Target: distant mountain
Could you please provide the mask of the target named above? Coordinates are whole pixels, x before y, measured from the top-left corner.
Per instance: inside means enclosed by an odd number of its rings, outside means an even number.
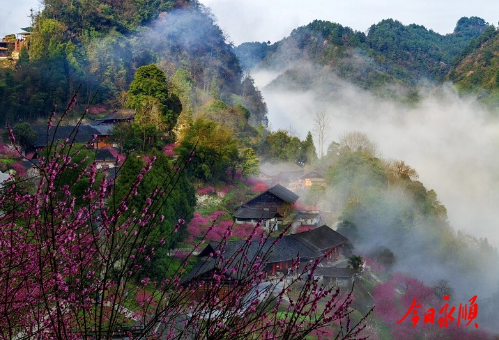
[[[482,101],[495,106],[499,106],[499,31],[493,26],[489,26],[482,35],[480,35],[477,39],[473,39],[456,60],[455,67],[449,74],[447,79],[454,82],[461,92],[475,94]]]
[[[453,61],[461,55],[461,51],[484,32],[488,25],[482,18],[473,17],[459,19],[453,34],[441,35],[422,26],[413,24],[406,26],[396,20],[388,19],[371,26],[366,34],[332,22],[316,20],[305,26],[293,30],[290,36],[272,45],[265,43],[244,43],[234,49],[243,68],[259,67],[259,69],[277,71],[281,73],[269,87],[288,86],[292,88],[305,90],[316,85],[331,95],[331,91],[334,87],[334,80],[343,79],[353,83],[359,87],[382,96],[411,98],[415,94],[413,89],[424,80],[437,84],[441,82],[452,68]]]

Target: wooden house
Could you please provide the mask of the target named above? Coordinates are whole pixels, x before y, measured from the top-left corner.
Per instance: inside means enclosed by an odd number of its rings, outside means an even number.
[[[263,183],[268,187],[272,186],[274,184],[272,176],[260,170],[259,174],[256,178],[258,181]]]
[[[87,125],[82,125],[78,127],[72,126],[63,126],[53,127],[49,130],[47,135],[47,125],[34,125],[30,127],[37,133],[37,138],[35,142],[24,150],[23,151],[26,158],[31,159],[38,158],[39,152],[45,148],[49,142],[64,141],[67,137],[70,142],[81,143],[90,143],[91,146],[94,146],[94,135],[98,134],[95,129]]]
[[[278,184],[262,193],[238,207],[238,210],[243,207],[250,208],[256,211],[262,211],[277,212],[280,218],[284,218],[288,216],[292,209],[293,204],[296,202],[299,196],[294,193],[281,185]]]
[[[40,151],[46,147],[47,143],[51,143],[53,141],[62,141],[67,138],[72,142],[85,144],[87,143],[94,148],[104,148],[112,146],[112,142],[110,142],[111,131],[112,127],[110,126],[102,126],[80,125],[79,127],[73,126],[66,126],[52,127],[48,132],[48,137],[47,134],[47,125],[34,125],[30,127],[37,133],[37,139],[33,144],[23,150],[24,156],[28,159],[33,159],[38,157]]]
[[[299,257],[301,263],[305,264],[315,259],[322,259],[326,253],[336,258],[342,249],[349,240],[328,226],[324,225],[316,229],[298,234],[287,235],[278,240],[274,237],[270,237],[261,244],[258,239],[252,241],[249,245],[244,241],[233,241],[226,244],[223,253],[225,259],[233,257],[234,261],[219,267],[220,258],[216,255],[220,245],[216,243],[210,243],[197,255],[200,259],[191,271],[182,279],[181,284],[187,284],[192,281],[201,282],[210,282],[215,274],[221,276],[223,285],[230,291],[232,285],[244,282],[248,275],[244,269],[230,270],[234,268],[251,268],[243,263],[252,263],[258,257],[266,257],[263,270],[268,277],[279,275],[287,275],[292,267],[293,262]],[[203,288],[198,293],[203,294]],[[239,251],[245,249],[244,253]]]
[[[95,158],[96,164],[97,169],[106,169],[113,168],[117,166],[117,159],[109,150],[105,149],[97,149],[95,154]]]
[[[323,284],[329,287],[338,287],[342,288],[349,287],[353,283],[354,277],[354,271],[349,268],[327,267],[318,267],[314,274],[318,276],[322,277]]]
[[[277,174],[278,175],[273,176],[273,183],[282,185],[292,190],[294,190],[298,189],[299,178],[303,175],[303,170],[299,169],[301,170],[286,171],[282,171]]]
[[[111,140],[113,125],[92,125],[91,127],[95,130],[95,134],[96,136],[94,145],[97,148],[113,147],[115,146],[113,142]]]
[[[105,116],[102,118],[96,119],[93,125],[115,125],[119,123],[124,123],[128,122],[128,123],[134,120],[135,112],[128,111],[126,112],[119,113],[115,111],[115,112],[110,113]]]
[[[300,177],[299,179],[300,187],[303,189],[307,189],[311,187],[313,185],[317,185],[325,187],[326,186],[326,182],[324,178],[319,172],[315,171],[310,171]]]
[[[22,39],[16,38],[14,34],[4,37],[0,43],[0,59],[12,58],[13,59],[18,60],[20,51],[24,47],[28,48],[28,41],[26,38],[31,33],[25,32],[17,34],[22,36]]]
[[[277,211],[272,211],[242,206],[235,211],[233,215],[236,224],[240,224],[247,223],[255,225],[262,220],[262,226],[264,226],[267,231],[275,230],[279,222],[282,217]]]
[[[321,225],[321,215],[320,211],[316,210],[311,211],[303,210],[304,211],[299,211],[295,217],[291,227],[296,228],[302,226],[310,226],[312,230],[320,225]]]

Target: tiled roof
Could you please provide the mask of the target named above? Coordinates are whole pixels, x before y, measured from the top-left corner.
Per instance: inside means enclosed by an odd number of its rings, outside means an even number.
[[[93,139],[93,135],[97,135],[99,132],[89,125],[81,125],[77,130],[75,126],[66,126],[52,127],[49,131],[48,140],[49,144],[54,138],[54,141],[61,140],[68,138],[76,143],[85,143],[89,142]],[[37,134],[37,139],[33,146],[38,147],[42,147],[47,145],[47,125],[33,125],[32,128]]]
[[[320,252],[339,246],[348,242],[348,239],[342,235],[332,229],[328,225],[324,225],[310,231],[292,235],[293,236],[300,237],[301,242],[306,244]]]
[[[301,179],[312,178],[324,178],[324,176],[323,175],[316,171],[310,171],[308,172],[299,178]]]
[[[318,217],[320,217],[320,212],[313,212],[305,211],[301,211],[295,216],[295,220],[306,219],[312,219]]]
[[[276,237],[268,238],[261,246],[258,239],[252,241],[245,252],[250,262],[258,256],[263,257],[266,253],[267,263],[276,263],[293,260],[299,256],[301,260],[309,260],[323,256],[325,250],[334,248],[348,241],[347,239],[324,224],[323,226],[307,232],[285,236],[274,244]],[[198,256],[202,258],[195,266],[192,271],[183,278],[181,282],[186,282],[198,276],[215,269],[218,261],[208,255],[214,252],[220,245],[216,243],[210,243]],[[243,255],[237,254],[239,249],[245,246],[245,241],[233,241],[227,243],[225,247],[224,256],[226,259],[233,256],[237,259],[226,269],[231,269]],[[244,273],[236,272],[230,276],[234,279],[240,279],[244,277]]]
[[[281,185],[277,184],[271,188],[266,191],[271,193],[277,197],[288,203],[294,203],[299,197],[298,195]]]
[[[136,113],[131,112],[127,112],[123,113],[114,112],[108,114],[102,118],[94,120],[97,122],[97,123],[105,121],[116,120],[129,120],[134,118],[135,114]]]
[[[116,158],[109,150],[105,149],[98,149],[96,150],[95,159],[97,161],[116,161]]]
[[[110,131],[115,127],[112,125],[91,125],[91,127],[95,129],[98,132],[95,134],[100,135],[110,135],[111,133]]]
[[[246,207],[242,206],[238,210],[234,212],[233,217],[243,219],[270,219],[276,217],[281,217],[281,215],[275,211],[271,211]]]

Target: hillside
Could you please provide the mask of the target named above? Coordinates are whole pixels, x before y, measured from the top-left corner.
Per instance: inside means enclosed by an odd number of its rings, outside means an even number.
[[[459,19],[453,34],[441,35],[422,26],[413,24],[405,26],[396,20],[388,19],[371,26],[366,34],[335,23],[318,20],[292,31],[290,36],[272,45],[261,43],[248,43],[238,46],[235,50],[243,66],[250,67],[257,65],[257,69],[277,71],[281,74],[270,86],[277,88],[284,86],[305,90],[312,88],[324,89],[324,95],[334,93],[337,78],[351,82],[361,88],[372,92],[380,96],[411,99],[415,94],[413,89],[423,81],[439,84],[451,69],[453,61],[470,42],[484,31],[488,25],[480,18],[473,17]]]
[[[485,32],[476,39],[473,39],[467,47],[462,52],[460,56],[456,61],[455,67],[449,74],[447,79],[455,83],[462,93],[471,93],[477,96],[481,101],[497,107],[499,104],[499,61],[498,57],[499,45],[499,31],[493,26],[489,26]]]
[[[220,28],[215,24],[214,19],[204,7],[195,1],[158,1],[139,4],[131,1],[125,1],[119,6],[111,6],[108,1],[101,0],[87,1],[72,1],[71,5],[63,6],[54,0],[45,2],[45,7],[35,20],[28,50],[21,51],[20,59],[14,69],[0,69],[0,124],[22,120],[33,121],[39,118],[45,119],[55,103],[66,103],[79,88],[79,102],[83,106],[101,104],[108,110],[119,110],[125,108],[124,96],[139,66],[155,63],[167,74],[169,85],[177,91],[187,111],[197,110],[211,99],[220,99],[233,106],[239,104],[244,105],[251,113],[254,124],[266,121],[266,107],[251,81],[244,82],[242,70],[230,44],[226,40]]]

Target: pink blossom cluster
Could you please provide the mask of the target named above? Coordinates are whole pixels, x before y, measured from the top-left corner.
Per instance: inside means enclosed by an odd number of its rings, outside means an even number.
[[[208,195],[216,193],[216,189],[212,186],[207,186],[203,188],[197,190],[197,194],[200,195]]]
[[[5,156],[12,157],[10,158],[19,157],[19,153],[14,149],[16,148],[11,147],[4,143],[0,143],[0,155]]]
[[[251,187],[251,190],[256,193],[260,193],[266,191],[268,189],[265,183],[261,182],[257,183]]]
[[[175,143],[171,143],[166,145],[163,147],[163,152],[166,156],[171,157],[175,156],[176,154],[174,150],[175,146],[176,147]]]
[[[90,108],[89,109],[89,113],[92,114],[99,114],[105,112],[107,110],[105,106],[103,105],[95,105]]]
[[[227,214],[223,211],[216,211],[205,217],[204,217],[197,212],[194,213],[194,216],[188,224],[187,229],[189,233],[189,237],[187,238],[187,242],[192,242],[196,239],[203,238],[209,241],[220,241],[228,229],[232,228],[232,239],[245,239],[249,237],[255,228],[255,225],[247,223],[241,224],[236,224],[231,220],[219,220],[223,216]],[[257,235],[260,235],[265,230],[262,228],[257,228]]]
[[[101,177],[95,161],[87,166],[74,162],[71,156],[78,152],[68,137],[65,141],[48,143],[46,157],[40,159],[38,183],[27,189],[15,181],[4,186],[0,201],[0,323],[0,339],[108,339],[114,336],[155,339],[196,339],[203,338],[222,339],[243,338],[270,339],[303,339],[313,331],[320,331],[333,324],[339,339],[359,339],[365,317],[357,325],[350,322],[352,294],[340,299],[339,290],[326,288],[313,275],[316,268],[329,254],[306,265],[302,273],[298,255],[292,264],[293,280],[266,280],[265,270],[269,256],[287,229],[276,238],[260,233],[261,227],[256,224],[238,248],[229,250],[228,243],[239,228],[223,218],[224,212],[217,211],[205,217],[197,214],[187,228],[191,232],[207,235],[197,240],[191,251],[202,250],[208,240],[220,240],[210,254],[206,265],[213,266],[201,276],[186,272],[187,259],[179,265],[171,263],[169,275],[159,281],[152,280],[147,270],[148,262],[186,221],[180,219],[172,232],[161,237],[160,241],[156,236],[164,217],[158,212],[171,199],[167,185],[154,188],[140,209],[132,208],[145,176],[155,164],[155,156],[144,158],[146,162],[120,200],[108,200],[107,190],[114,190],[105,173]],[[59,181],[67,171],[78,174],[77,180],[85,179],[89,184],[80,196],[73,195],[69,185]],[[188,164],[180,159],[169,183],[176,183]],[[47,128],[57,129],[60,123],[54,120],[58,112],[55,105]],[[61,116],[62,120],[76,103],[76,94]],[[204,264],[200,261],[197,268],[201,270]],[[241,238],[249,233],[240,233]]]
[[[22,177],[26,176],[26,170],[24,166],[19,162],[15,161],[11,166],[11,168],[15,171],[17,176],[21,176]]]

